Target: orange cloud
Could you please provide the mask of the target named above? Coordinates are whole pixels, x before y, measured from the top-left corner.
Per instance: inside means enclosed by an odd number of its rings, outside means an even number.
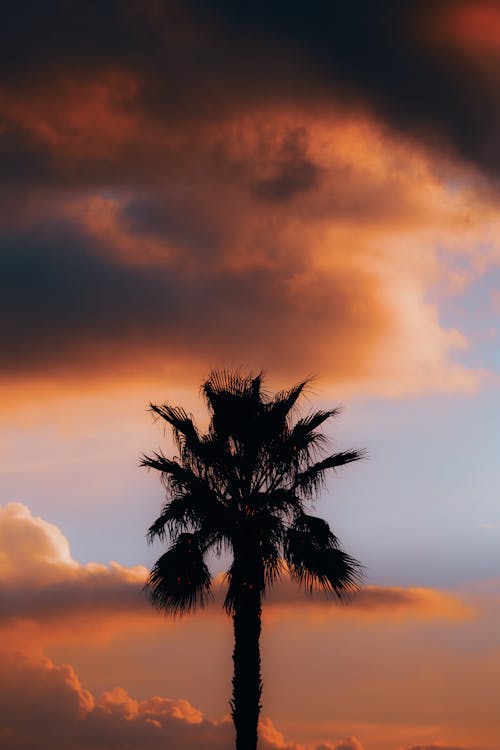
[[[216,723],[205,719],[189,703],[156,697],[148,701],[135,701],[122,689],[118,688],[104,694],[97,700],[83,687],[71,666],[56,667],[50,660],[30,659],[16,652],[1,652],[2,669],[9,671],[10,689],[0,691],[0,734],[8,744],[21,750],[31,750],[37,747],[50,747],[56,750],[71,746],[77,749],[94,745],[105,748],[119,747],[125,744],[131,748],[160,748],[167,744],[189,748],[231,747],[231,728],[227,721]],[[25,720],[28,711],[29,721]]]
[[[137,112],[134,105],[138,92],[137,80],[125,73],[110,71],[95,78],[80,78],[58,75],[52,78],[50,90],[33,87],[24,90],[4,88],[0,92],[4,105],[5,128],[14,127],[27,134],[32,142],[52,155],[54,166],[65,171],[65,165],[70,166],[73,160],[80,163],[90,160],[114,161],[120,154],[124,144],[130,141],[137,131],[139,125]]]
[[[94,563],[80,565],[72,558],[68,541],[56,526],[32,515],[25,504],[11,503],[0,508],[0,586],[1,594],[0,619],[5,625],[21,620],[37,622],[50,632],[54,629],[56,638],[111,637],[117,621],[121,618],[122,626],[160,628],[165,624],[151,608],[142,591],[148,570],[142,566],[128,567],[112,562],[107,566]],[[271,617],[292,616],[299,604],[309,618],[358,618],[366,616],[425,618],[462,618],[470,616],[470,610],[456,598],[444,593],[427,589],[409,589],[368,586],[352,597],[348,606],[339,605],[336,600],[327,600],[318,593],[308,598],[287,578],[271,589],[264,602],[264,610]],[[214,582],[215,597],[210,609],[222,617],[224,577],[220,574]]]
[[[158,696],[145,700],[135,700],[120,686],[105,692],[98,699],[84,688],[70,665],[57,666],[50,660],[29,658],[18,652],[0,651],[0,667],[9,677],[9,684],[0,687],[0,736],[4,747],[19,750],[34,750],[41,747],[49,747],[53,750],[62,750],[70,746],[77,750],[97,746],[106,750],[125,746],[131,750],[158,750],[165,747],[181,747],[185,750],[231,750],[234,746],[234,731],[230,720],[213,721],[207,718],[186,700],[174,700]],[[303,746],[287,741],[268,718],[262,721],[259,732],[261,750],[307,750]],[[335,744],[323,744],[316,750],[363,750],[359,742],[353,739]]]
[[[57,666],[51,659],[28,657],[18,651],[0,650],[0,667],[9,677],[8,684],[0,685],[0,735],[3,747],[19,750],[34,750],[42,746],[57,750],[71,746],[77,750],[97,746],[106,750],[125,746],[131,750],[156,750],[165,747],[181,747],[185,750],[230,750],[234,745],[234,730],[228,717],[215,722],[207,717],[187,700],[166,698],[158,695],[150,698],[135,699],[121,686],[106,690],[98,697],[85,688],[71,665]],[[329,739],[311,743],[297,743],[286,739],[267,716],[259,725],[259,747],[264,750],[368,750],[384,748],[388,750],[475,750],[495,747],[486,740],[457,742],[429,741],[399,745],[393,739],[380,746],[377,736],[383,727],[373,727],[373,740],[361,741],[355,736],[334,740],[330,729]],[[411,729],[417,737],[423,731],[416,726]],[[385,727],[386,737],[390,736],[390,729]]]
[[[490,643],[491,617],[497,617],[497,605],[482,591],[473,599],[474,611],[458,597],[427,589],[366,587],[346,606],[314,597],[309,601],[290,582],[273,588],[265,601],[262,645],[266,709],[290,736],[298,738],[302,746],[322,745],[322,750],[339,750],[332,739],[354,734],[368,750],[404,747],[415,738],[430,743],[437,738],[484,737],[484,747],[497,730],[495,698],[499,664]],[[182,726],[214,731],[222,743],[224,722],[207,725],[204,715],[220,716],[226,711],[230,679],[231,626],[221,611],[220,598],[204,615],[173,622],[159,616],[146,602],[141,590],[146,570],[141,567],[81,565],[73,559],[68,543],[57,527],[31,515],[26,506],[14,503],[0,509],[0,538],[2,553],[0,572],[0,623],[3,646],[22,651],[25,665],[41,664],[45,681],[65,694],[63,704],[71,707],[71,731],[79,735],[77,716],[114,717],[117,722],[134,721],[138,735],[163,728],[165,715],[182,720]],[[261,730],[270,747],[297,748],[265,721]],[[48,668],[47,656],[59,663],[71,662],[93,694],[105,693],[99,701],[84,691],[71,668]],[[146,699],[146,695],[163,692],[185,696],[189,702]],[[306,693],[300,698],[294,686],[299,681]],[[25,693],[15,682],[17,699]],[[443,710],[448,718],[440,728]]]
[[[98,153],[96,169],[111,169],[117,188],[103,191],[83,185],[52,205],[50,222],[43,202],[37,218],[30,209],[31,225],[16,230],[15,251],[6,254],[5,304],[18,311],[4,351],[4,373],[42,379],[53,373],[99,378],[117,374],[130,381],[147,377],[146,373],[168,369],[177,381],[220,360],[268,368],[278,377],[296,378],[311,370],[344,388],[395,395],[430,390],[469,390],[477,386],[482,376],[454,362],[455,354],[469,345],[463,332],[440,324],[439,309],[427,299],[430,285],[465,286],[499,256],[494,235],[499,222],[495,209],[466,185],[470,173],[456,171],[453,191],[427,153],[385,131],[379,123],[363,114],[348,117],[332,108],[326,113],[270,109],[212,124],[204,123],[179,130],[145,118],[130,137],[137,140],[111,168]],[[127,161],[141,143],[145,188],[137,190],[134,166]],[[53,156],[78,179],[80,167],[69,162],[62,148]],[[22,268],[41,262],[40,274],[27,282]],[[479,262],[475,245],[484,239],[493,249]],[[458,281],[451,282],[456,257],[466,259]],[[167,183],[158,183],[161,174],[169,174]],[[93,136],[99,141],[99,119]],[[447,255],[436,252],[447,245]]]
[[[97,19],[92,9],[81,10],[85,22],[74,29],[72,17],[32,14],[30,27],[15,12],[6,52],[19,51],[0,75],[3,195],[7,209],[0,221],[0,316],[12,322],[2,332],[0,363],[5,379],[50,380],[113,378],[137,382],[154,372],[168,372],[178,384],[221,360],[275,371],[277,377],[297,378],[312,370],[343,389],[394,395],[432,391],[472,390],[482,383],[484,374],[460,364],[461,353],[470,344],[461,321],[444,325],[440,297],[460,291],[499,260],[496,188],[480,173],[498,170],[496,77],[479,70],[461,50],[443,54],[446,39],[460,34],[443,28],[442,15],[465,33],[497,34],[495,3],[402,4],[391,8],[392,29],[371,2],[358,14],[346,5],[308,11],[308,24],[291,14],[278,31],[259,5],[250,19],[227,8],[187,8],[174,1],[166,10],[154,3],[107,7]],[[44,28],[54,43],[39,57],[36,77],[25,65],[34,28]],[[418,97],[398,72],[412,69]],[[438,43],[430,45],[428,27],[437,28]],[[488,119],[482,115],[490,94],[493,103]],[[98,28],[100,33],[89,41],[84,30]],[[68,30],[53,37],[65,17]],[[251,51],[258,38],[259,66]]]
[[[300,606],[304,617],[315,620],[326,618],[358,619],[363,617],[376,618],[416,618],[431,619],[435,618],[466,619],[472,616],[474,610],[456,596],[432,589],[412,587],[408,588],[372,586],[364,586],[344,603],[339,603],[336,599],[325,600],[324,596],[319,592],[305,599],[303,592],[287,579],[271,590],[265,600],[264,611],[268,610],[270,616],[285,617],[290,616],[293,611],[292,607]]]

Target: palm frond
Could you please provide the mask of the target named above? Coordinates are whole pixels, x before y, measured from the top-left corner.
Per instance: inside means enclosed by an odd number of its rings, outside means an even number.
[[[291,576],[310,594],[316,589],[320,589],[327,593],[333,593],[340,598],[346,593],[356,590],[362,578],[362,566],[353,558],[341,549],[338,540],[331,531],[327,522],[322,519],[304,514],[298,518],[293,526],[288,530],[285,545],[285,559],[288,565]]]
[[[231,527],[231,509],[226,508],[210,489],[200,484],[197,488],[195,485],[191,491],[185,491],[175,496],[165,504],[160,515],[150,527],[147,533],[147,538],[150,543],[157,539],[164,541],[168,534],[173,540],[184,531],[193,530],[207,535],[211,538],[219,536],[228,535]]]
[[[295,481],[295,486],[308,496],[316,494],[323,482],[326,471],[330,469],[335,469],[352,462],[364,459],[367,455],[366,451],[362,450],[349,450],[336,453],[316,463],[299,473]]]
[[[197,608],[201,608],[205,606],[210,595],[211,589],[211,576],[203,558],[196,534],[185,533],[180,535],[173,546],[159,558],[150,573],[145,587],[150,600],[155,607],[173,616],[189,612]]]
[[[193,505],[191,494],[181,494],[170,501],[166,503],[160,515],[149,528],[147,534],[147,539],[150,544],[156,539],[164,541],[168,535],[175,538],[180,532],[189,530],[193,525],[198,527],[204,518],[197,511],[197,507]]]
[[[339,415],[342,411],[341,406],[330,410],[318,410],[307,415],[307,416],[297,420],[292,430],[292,434],[296,433],[297,435],[310,434],[319,427],[326,421],[331,418]]]
[[[314,516],[304,513],[300,513],[295,519],[293,525],[289,528],[288,533],[304,534],[311,544],[319,548],[339,548],[339,543],[337,537],[333,534],[327,521],[322,518]]]
[[[275,395],[269,405],[271,413],[275,414],[283,419],[287,417],[295,405],[297,401],[310,381],[309,379],[306,379],[289,388],[291,389],[284,390]]]
[[[216,370],[211,372],[209,379],[202,386],[202,391],[212,416],[210,427],[210,431],[213,436],[217,436],[221,446],[231,440],[236,441],[240,444],[253,443],[255,436],[255,428],[256,422],[263,410],[264,398],[261,388],[261,375],[243,375],[239,372],[233,372],[222,370]]]
[[[348,594],[356,592],[363,579],[363,568],[359,562],[341,549],[328,549],[317,553],[314,557],[309,557],[307,563],[291,568],[291,576],[302,586],[308,594],[312,594],[317,588],[327,594],[333,594],[342,600]]]
[[[207,404],[212,410],[216,410],[220,403],[220,399],[226,399],[229,397],[251,399],[256,402],[261,400],[262,372],[256,375],[250,374],[244,375],[239,371],[235,371],[224,369],[215,369],[210,372],[208,379],[201,385],[201,390],[207,402]]]
[[[179,491],[185,491],[189,493],[199,488],[200,484],[204,484],[204,479],[199,473],[196,466],[192,466],[185,458],[177,459],[168,459],[161,453],[153,453],[152,456],[143,455],[139,465],[149,468],[152,468],[160,472],[162,482],[173,495]]]
[[[162,475],[171,476],[179,480],[187,479],[188,473],[185,468],[178,463],[178,461],[165,457],[162,453],[155,452],[152,457],[145,455],[143,455],[140,461],[140,466],[155,469],[162,473]]]
[[[162,419],[168,423],[173,429],[174,437],[179,448],[182,448],[182,441],[185,441],[192,449],[199,445],[200,440],[198,432],[191,415],[188,415],[186,411],[181,407],[173,407],[166,404],[158,405],[151,403],[149,408],[157,417]]]
[[[314,412],[305,417],[300,419],[295,423],[284,437],[283,442],[279,449],[280,454],[284,461],[293,462],[295,461],[297,465],[308,466],[315,457],[323,451],[328,442],[326,436],[317,429],[328,419],[336,415],[340,412],[339,408],[326,411],[320,411]]]
[[[280,449],[289,432],[290,414],[308,382],[307,379],[287,390],[282,391],[269,401],[261,405],[260,413],[254,415],[254,420],[252,425],[253,433],[253,442],[262,446],[267,446],[270,455],[274,455],[275,461],[280,459]]]

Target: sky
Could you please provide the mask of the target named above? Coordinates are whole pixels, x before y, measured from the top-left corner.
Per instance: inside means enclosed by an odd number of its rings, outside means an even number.
[[[21,0],[4,8],[0,40],[0,655],[0,744],[4,749],[229,750],[235,742],[229,714],[232,633],[219,596],[202,614],[172,621],[152,610],[142,591],[147,571],[163,549],[146,545],[146,531],[160,510],[164,494],[157,476],[139,467],[140,454],[175,448],[148,411],[149,402],[182,405],[204,426],[208,422],[198,388],[214,366],[265,372],[267,388],[275,392],[311,375],[303,411],[343,405],[326,430],[335,448],[366,448],[369,458],[333,474],[316,505],[349,552],[365,565],[365,586],[347,606],[304,595],[284,579],[264,600],[262,646],[264,688],[259,750],[500,750],[500,502],[500,352],[500,3],[494,0],[396,0],[292,3],[281,0],[124,0],[32,2]],[[215,576],[228,560],[212,560]]]

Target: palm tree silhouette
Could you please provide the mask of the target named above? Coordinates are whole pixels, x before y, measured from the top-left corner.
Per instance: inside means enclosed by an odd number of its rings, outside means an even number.
[[[159,470],[167,492],[167,499],[160,515],[148,530],[148,541],[170,539],[170,548],[157,561],[150,573],[146,587],[150,600],[157,608],[173,615],[189,612],[205,605],[211,594],[211,575],[204,559],[208,551],[232,553],[232,562],[226,574],[227,591],[224,604],[225,610],[233,618],[234,638],[231,714],[235,725],[237,750],[255,750],[262,689],[260,662],[261,600],[265,591],[285,570],[310,593],[317,588],[340,598],[357,587],[361,574],[361,565],[341,549],[327,522],[305,512],[317,496],[327,471],[360,459],[365,453],[355,450],[339,452],[324,457],[326,438],[318,428],[339,410],[318,411],[293,421],[294,408],[308,381],[302,382],[271,397],[262,388],[262,375],[255,376],[215,369],[201,388],[211,416],[207,434],[200,434],[191,417],[180,407],[151,405],[151,410],[171,426],[179,455],[171,460],[160,453],[142,457],[142,465]]]

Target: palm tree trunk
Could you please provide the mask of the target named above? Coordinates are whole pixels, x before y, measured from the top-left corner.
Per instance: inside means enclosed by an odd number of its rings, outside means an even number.
[[[246,589],[238,596],[233,617],[234,635],[234,648],[233,655],[234,673],[232,681],[233,689],[231,702],[232,716],[236,731],[236,750],[256,750],[257,744],[257,731],[259,715],[261,707],[260,701],[262,690],[262,686],[260,666],[260,647],[259,643],[261,628],[261,596],[259,591],[255,589]]]

